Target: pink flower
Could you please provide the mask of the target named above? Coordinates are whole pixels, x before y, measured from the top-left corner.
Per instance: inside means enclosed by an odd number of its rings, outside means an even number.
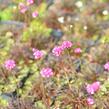
[[[4,64],[5,68],[8,70],[12,70],[16,65],[14,60],[8,59],[10,60],[6,60]]]
[[[104,65],[104,69],[108,71],[109,71],[109,62],[108,62]]]
[[[34,0],[27,0],[27,4],[30,5],[34,3]]]
[[[33,53],[35,59],[39,59],[44,55],[43,52],[37,49],[34,48],[32,49]]]
[[[55,46],[52,51],[53,55],[57,56],[57,57],[61,55],[62,51],[62,47],[60,46]]]
[[[32,17],[35,18],[38,16],[38,11],[34,11],[32,14]]]
[[[98,82],[94,82],[93,84],[88,84],[86,88],[86,89],[89,94],[93,94],[99,90],[100,88],[100,82],[96,81]]]
[[[94,90],[94,92],[98,91],[100,88],[100,82],[96,81],[98,82],[94,82],[92,85],[92,86]]]
[[[74,51],[74,53],[78,54],[82,52],[81,48],[76,48]]]
[[[53,74],[53,72],[51,68],[47,67],[48,68],[43,68],[40,72],[40,73],[42,76],[43,77],[47,77],[48,78],[52,76]]]
[[[73,44],[71,43],[73,42],[68,41],[64,41],[61,46],[63,50],[64,49],[67,48],[71,48]]]
[[[87,101],[88,105],[93,105],[94,104],[94,100],[93,99],[89,97],[88,99],[87,97]]]
[[[86,89],[89,94],[94,94],[94,90],[92,86],[93,85],[89,85],[89,83],[86,88]]]
[[[27,5],[26,7],[24,3],[19,3],[19,6],[20,12],[24,14],[27,10]]]

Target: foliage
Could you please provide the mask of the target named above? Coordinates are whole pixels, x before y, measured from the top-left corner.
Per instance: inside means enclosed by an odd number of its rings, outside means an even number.
[[[38,20],[33,20],[30,25],[29,28],[27,28],[24,32],[22,37],[22,41],[27,41],[31,36],[31,38],[43,36],[49,36],[49,35],[51,31],[51,29],[47,28],[46,25],[41,22],[40,19],[36,19]]]
[[[12,18],[13,14],[13,8],[11,7],[9,7],[5,9],[2,11],[1,9],[0,14],[0,20],[11,20],[13,17]]]

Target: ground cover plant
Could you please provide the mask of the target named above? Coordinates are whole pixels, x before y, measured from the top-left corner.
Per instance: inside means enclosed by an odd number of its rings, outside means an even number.
[[[1,55],[0,62],[0,109],[109,109],[109,50],[108,52],[109,46],[109,0],[0,0],[0,57]]]

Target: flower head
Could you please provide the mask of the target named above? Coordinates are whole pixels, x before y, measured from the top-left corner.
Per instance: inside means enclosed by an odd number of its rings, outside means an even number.
[[[88,84],[86,88],[87,92],[90,94],[94,94],[94,90],[92,86],[93,85]]]
[[[82,52],[81,48],[76,48],[74,51],[74,53],[78,54]]]
[[[40,72],[41,76],[44,77],[48,78],[52,76],[53,74],[53,72],[51,68],[47,67],[48,68],[43,68]]]
[[[35,59],[39,59],[44,55],[43,52],[37,49],[34,48],[32,49],[33,53]]]
[[[19,6],[20,12],[24,14],[27,10],[27,6],[23,3],[19,3]]]
[[[89,97],[88,99],[87,97],[87,101],[88,105],[93,105],[94,104],[94,100],[93,99]]]
[[[104,65],[104,69],[108,71],[109,71],[109,62],[108,62]]]
[[[27,4],[30,5],[34,3],[34,0],[27,0]]]
[[[32,17],[35,18],[38,16],[38,11],[34,11],[32,14]]]
[[[71,48],[73,44],[71,43],[73,42],[68,41],[64,41],[61,46],[63,49],[67,48]]]
[[[93,84],[88,84],[86,88],[86,89],[89,94],[93,94],[99,90],[100,88],[100,82],[96,81],[98,82],[91,83]]]
[[[96,81],[98,82],[94,82],[92,85],[92,86],[94,90],[94,92],[98,91],[100,88],[100,82]]]
[[[6,60],[4,64],[5,68],[8,70],[12,70],[16,65],[14,60],[10,59],[8,60]]]
[[[52,51],[53,55],[57,56],[57,57],[61,55],[62,51],[62,47],[60,46],[55,46]]]

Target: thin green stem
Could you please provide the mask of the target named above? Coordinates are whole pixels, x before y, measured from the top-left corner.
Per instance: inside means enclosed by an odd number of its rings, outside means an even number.
[[[70,90],[72,90],[71,86],[69,82],[69,78],[66,72],[66,70],[64,73],[66,77],[68,84]]]
[[[43,78],[41,76],[41,85],[43,96],[44,100],[43,98],[43,101],[46,107],[46,109],[50,109],[50,108],[46,101],[46,93],[44,85]]]

